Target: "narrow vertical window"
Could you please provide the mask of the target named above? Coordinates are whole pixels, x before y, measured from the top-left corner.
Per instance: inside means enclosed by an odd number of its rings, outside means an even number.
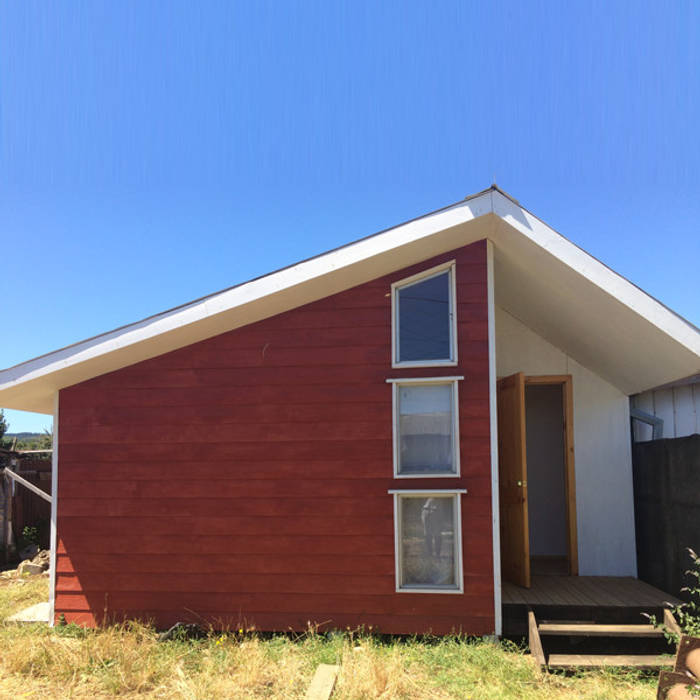
[[[393,384],[394,456],[394,477],[459,476],[459,453],[458,382],[462,377],[422,378],[388,380]]]
[[[448,263],[392,285],[393,319],[393,366],[423,366],[456,364],[456,337],[454,263]]]

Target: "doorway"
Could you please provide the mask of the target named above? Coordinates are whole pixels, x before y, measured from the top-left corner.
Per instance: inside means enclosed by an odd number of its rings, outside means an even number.
[[[520,372],[498,381],[498,421],[501,551],[502,573],[503,579],[529,588],[532,574],[578,575],[576,523],[576,504],[573,438],[573,416],[572,383],[570,375],[526,376]]]

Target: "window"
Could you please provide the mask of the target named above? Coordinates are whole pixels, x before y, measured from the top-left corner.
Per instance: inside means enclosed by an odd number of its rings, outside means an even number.
[[[396,591],[401,592],[432,592],[459,593],[463,591],[460,494],[467,492],[463,490],[425,492],[409,491],[390,491],[394,496],[395,541],[396,557]]]
[[[458,383],[464,377],[447,377],[443,378],[421,378],[386,380],[393,384],[394,458],[394,477],[459,476]]]
[[[393,318],[392,325],[392,366],[420,366],[455,365],[457,360],[456,341],[455,287],[454,262],[450,262],[393,284],[392,293]]]

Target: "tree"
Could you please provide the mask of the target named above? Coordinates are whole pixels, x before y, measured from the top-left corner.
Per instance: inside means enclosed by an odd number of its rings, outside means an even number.
[[[4,436],[9,426],[5,418],[3,409],[0,409],[0,446],[2,446],[4,442]]]

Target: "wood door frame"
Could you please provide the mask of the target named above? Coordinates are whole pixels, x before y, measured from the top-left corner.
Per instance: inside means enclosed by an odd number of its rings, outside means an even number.
[[[525,387],[536,385],[557,385],[562,387],[563,421],[564,446],[566,510],[569,575],[574,576],[578,575],[578,552],[576,502],[576,491],[574,445],[573,383],[571,375],[525,375]]]

